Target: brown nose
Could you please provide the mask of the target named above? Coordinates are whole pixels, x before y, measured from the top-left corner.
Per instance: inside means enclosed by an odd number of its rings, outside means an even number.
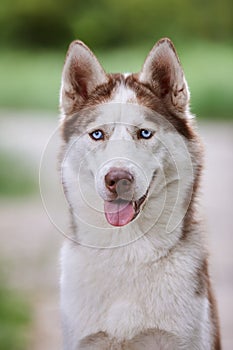
[[[120,196],[125,193],[131,191],[133,180],[134,180],[132,175],[127,171],[123,169],[119,168],[111,168],[109,172],[105,177],[105,184],[109,191],[116,194],[116,193]]]

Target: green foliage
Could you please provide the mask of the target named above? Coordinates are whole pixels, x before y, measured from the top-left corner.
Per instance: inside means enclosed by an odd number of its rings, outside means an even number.
[[[18,159],[17,155],[13,155],[9,153],[3,153],[1,150],[0,155],[0,196],[19,196],[26,195],[30,194],[35,191],[36,185],[26,161],[23,161],[23,159]]]
[[[233,85],[233,80],[229,77],[233,77],[233,47],[222,45],[216,45],[206,42],[200,43],[182,48],[180,48],[182,62],[184,67],[185,73],[191,92],[191,109],[198,117],[203,118],[208,117],[218,119],[233,119],[233,101],[232,97]]]
[[[6,285],[6,282],[1,276],[0,281],[0,350],[25,350],[28,341],[27,330],[29,326],[30,320],[30,313],[29,306],[25,300],[15,292],[9,289]]]
[[[183,44],[175,43],[180,56],[191,91],[191,99],[192,111],[200,118],[208,117],[215,118],[233,118],[233,101],[232,97],[233,85],[233,80],[230,78],[233,73],[233,48],[229,46],[220,44],[211,44],[207,42],[195,42]],[[58,111],[58,106],[60,82],[60,78],[65,55],[60,53],[26,52],[14,52],[3,52],[0,56],[0,73],[2,85],[0,83],[0,105],[3,107],[11,107],[25,109],[40,109]],[[107,72],[135,72],[140,70],[142,63],[154,42],[153,41],[149,44],[131,47],[97,51],[97,55]],[[7,170],[4,176],[7,181],[12,176],[16,179],[12,181],[17,183],[17,179],[14,173],[10,174],[10,170],[19,167],[12,164],[7,166]],[[23,185],[15,186],[19,189],[28,188]],[[1,190],[3,181],[0,179],[0,194]],[[8,189],[10,192],[10,186],[6,185]],[[1,166],[0,174],[3,171]]]
[[[159,37],[168,36],[175,40],[190,39],[232,40],[233,26],[232,16],[233,10],[233,2],[229,0],[169,0],[165,1],[141,0],[65,0],[0,0],[0,21],[2,27],[0,31],[0,40],[8,45],[31,47],[64,48],[65,44],[75,38],[79,38],[96,48],[120,45],[158,39]]]

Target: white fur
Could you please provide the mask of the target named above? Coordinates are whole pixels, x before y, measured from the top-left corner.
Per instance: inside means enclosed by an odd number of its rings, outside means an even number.
[[[136,101],[136,96],[135,92],[130,89],[123,86],[119,86],[115,93],[114,94],[111,100],[111,103],[125,103],[129,102]],[[127,73],[126,75],[128,75]]]
[[[77,350],[80,339],[102,331],[119,341],[129,340],[148,329],[156,329],[164,331],[170,336],[159,337],[164,347],[168,346],[170,337],[175,336],[177,340],[177,349],[212,349],[203,331],[203,327],[209,333],[208,315],[209,311],[207,298],[193,298],[192,292],[195,288],[194,274],[197,266],[204,256],[203,245],[198,232],[192,232],[188,242],[177,244],[181,233],[181,222],[187,209],[183,207],[184,198],[192,180],[192,166],[185,141],[171,128],[170,132],[166,131],[161,122],[156,126],[157,138],[138,147],[130,136],[130,125],[148,125],[140,108],[129,105],[108,104],[100,107],[100,117],[96,119],[94,128],[104,124],[104,119],[110,122],[108,131],[111,135],[105,146],[92,141],[89,136],[85,135],[71,141],[69,150],[63,164],[63,176],[67,189],[68,200],[74,212],[74,221],[78,229],[74,237],[78,244],[66,242],[62,252],[61,300],[65,327],[65,349]],[[123,228],[114,228],[108,224],[104,216],[101,197],[105,197],[103,179],[109,168],[120,164],[133,173],[139,186],[137,198],[144,193],[151,179],[153,170],[158,168],[158,177],[152,187],[150,196],[138,218]],[[175,160],[178,173],[169,172],[169,151],[171,160]],[[172,207],[175,212],[171,231],[167,226],[170,219]],[[177,193],[177,179],[181,190]],[[122,123],[127,113],[127,124]],[[109,120],[110,109],[113,115]],[[155,348],[148,346],[147,350]],[[135,166],[135,160],[139,167]]]
[[[161,258],[157,260],[153,250],[153,245],[143,238],[130,246],[113,250],[100,251],[80,246],[73,246],[69,241],[65,245],[62,252],[63,273],[62,278],[62,301],[63,319],[69,332],[65,334],[65,343],[70,345],[66,349],[78,349],[79,340],[89,335],[103,331],[120,341],[132,338],[139,333],[151,328],[165,331],[169,334],[176,335],[182,345],[179,349],[211,349],[207,334],[209,333],[208,314],[208,301],[204,298],[193,298],[189,293],[193,288],[192,274],[194,273],[197,262],[193,255],[198,253],[200,243],[194,241],[190,247],[181,247],[167,258]]]

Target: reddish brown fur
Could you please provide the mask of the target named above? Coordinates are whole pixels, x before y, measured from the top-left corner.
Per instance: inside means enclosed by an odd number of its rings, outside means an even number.
[[[216,301],[213,293],[209,275],[207,258],[205,258],[202,263],[200,267],[197,271],[197,281],[198,283],[196,291],[196,295],[201,297],[205,295],[208,299],[210,307],[210,313],[213,329],[214,342],[213,346],[213,350],[221,350],[220,333],[219,321],[218,316]]]
[[[94,107],[99,104],[106,103],[110,100],[117,88],[117,87],[121,85],[134,91],[136,95],[138,103],[160,114],[168,120],[175,128],[182,135],[189,139],[193,138],[194,134],[187,121],[185,118],[180,118],[179,113],[175,114],[174,112],[169,111],[166,104],[163,100],[163,98],[157,96],[149,85],[143,84],[139,82],[137,74],[130,75],[126,78],[120,74],[112,74],[108,76],[108,83],[95,87],[97,88],[88,95],[82,101],[78,100],[74,102],[73,108],[70,112],[70,117],[68,116],[64,121],[62,133],[65,141],[67,142],[72,135],[76,132],[75,124],[80,111],[84,109]]]
[[[221,345],[220,330],[218,313],[216,300],[213,293],[212,287],[210,283],[210,279],[208,274],[207,277],[208,275],[208,298],[210,306],[211,315],[211,319],[213,324],[213,329],[214,343],[213,350],[221,350]]]

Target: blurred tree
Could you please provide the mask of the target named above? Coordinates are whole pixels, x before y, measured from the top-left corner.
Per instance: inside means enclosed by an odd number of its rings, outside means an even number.
[[[134,43],[141,41],[154,40],[162,36],[169,36],[176,40],[193,38],[195,39],[232,40],[233,28],[232,14],[233,10],[233,4],[232,0],[182,0],[169,0],[165,1],[143,0],[56,0],[1,0],[0,7],[0,40],[7,45],[18,45],[28,47],[43,47],[61,48],[74,38],[80,38],[93,47],[103,47]]]
[[[72,39],[72,33],[67,19],[66,8],[66,2],[62,0],[55,1],[51,0],[1,0],[0,7],[0,21],[1,25],[0,38],[7,46],[42,47],[42,48],[55,47],[60,47],[64,41]]]

